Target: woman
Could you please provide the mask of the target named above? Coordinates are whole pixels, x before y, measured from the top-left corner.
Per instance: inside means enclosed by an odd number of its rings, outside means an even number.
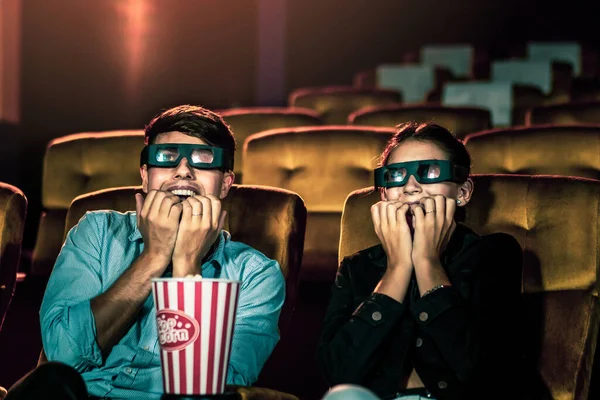
[[[411,398],[461,399],[520,398],[522,359],[520,345],[521,275],[522,250],[514,237],[502,233],[480,236],[464,225],[455,222],[455,211],[469,203],[474,189],[473,181],[469,179],[470,157],[464,145],[443,127],[432,124],[407,123],[400,126],[381,155],[380,166],[376,171],[376,186],[381,192],[381,201],[371,207],[373,225],[381,244],[361,251],[343,260],[335,280],[318,351],[319,364],[330,385],[346,383],[362,385],[384,399]]]

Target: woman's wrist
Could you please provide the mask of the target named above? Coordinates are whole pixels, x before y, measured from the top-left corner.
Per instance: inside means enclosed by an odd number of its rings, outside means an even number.
[[[380,293],[392,298],[401,303],[404,301],[412,273],[411,269],[404,269],[390,270],[386,271],[376,287],[373,293]]]
[[[424,293],[421,297],[425,297],[431,294],[440,289],[441,289],[453,286],[450,284],[443,284],[435,286]]]

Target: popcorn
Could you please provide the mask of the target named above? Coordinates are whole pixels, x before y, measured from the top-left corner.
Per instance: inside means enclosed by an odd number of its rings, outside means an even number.
[[[201,274],[191,275],[193,274],[189,274],[184,277],[187,279],[191,279],[200,280],[202,279],[202,275]]]

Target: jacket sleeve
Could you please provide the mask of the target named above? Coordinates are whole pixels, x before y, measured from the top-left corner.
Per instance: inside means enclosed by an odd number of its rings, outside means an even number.
[[[354,308],[355,298],[352,288],[352,277],[350,264],[357,259],[344,258],[336,277],[326,315],[317,353],[318,362],[323,374],[330,385],[345,383],[360,383],[361,379],[373,368],[376,357],[377,351],[405,310],[405,305],[383,294],[373,293],[364,301]]]
[[[461,382],[479,384],[501,366],[518,364],[521,360],[508,360],[516,354],[520,324],[522,251],[518,243],[512,236],[505,234],[497,234],[484,237],[481,249],[480,264],[475,266],[471,287],[472,292],[468,299],[463,298],[458,288],[453,286],[437,290],[417,300],[410,308],[415,320],[434,343],[444,360],[454,372]]]

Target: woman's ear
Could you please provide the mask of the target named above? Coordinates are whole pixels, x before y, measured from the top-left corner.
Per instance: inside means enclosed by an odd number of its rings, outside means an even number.
[[[468,204],[471,198],[472,194],[474,190],[474,183],[470,177],[459,187],[457,198],[457,207],[463,207]]]

